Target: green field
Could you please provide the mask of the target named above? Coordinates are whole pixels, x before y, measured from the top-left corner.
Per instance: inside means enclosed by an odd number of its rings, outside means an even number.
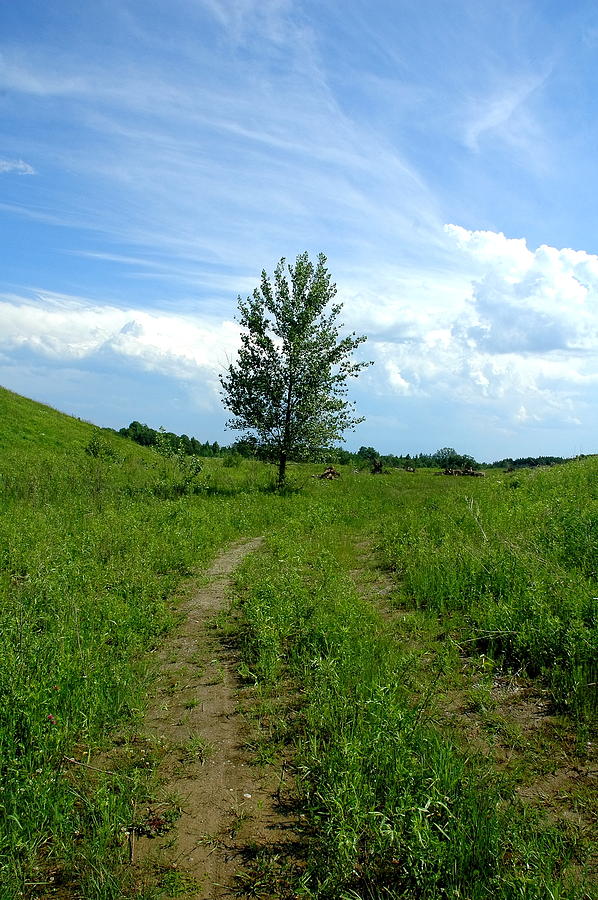
[[[293,798],[305,823],[303,863],[277,868],[258,856],[254,865],[273,870],[259,896],[339,898],[547,898],[591,898],[597,886],[591,865],[592,792],[589,778],[595,741],[598,577],[598,458],[509,475],[497,469],[480,478],[453,478],[394,470],[376,477],[344,468],[338,482],[311,479],[320,466],[291,465],[287,492],[273,491],[273,469],[252,460],[233,465],[209,459],[198,474],[179,462],[0,389],[0,624],[3,651],[0,657],[0,898],[142,898],[126,869],[126,828],[135,804],[152,793],[152,766],[131,765],[102,775],[69,765],[67,758],[105,752],[116,734],[140,719],[151,674],[151,651],[176,620],[176,598],[226,543],[244,536],[265,535],[264,549],[248,558],[238,574],[230,628],[237,632],[240,673],[267,714],[254,752],[263,760],[287,759],[293,775]],[[530,724],[513,716],[503,696],[515,684],[544,712]],[[561,786],[558,803],[547,788],[557,769],[581,772],[574,785]]]

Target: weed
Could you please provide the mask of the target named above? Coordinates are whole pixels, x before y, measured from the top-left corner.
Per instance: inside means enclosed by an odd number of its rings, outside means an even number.
[[[474,684],[469,693],[469,706],[472,711],[477,712],[482,715],[486,715],[495,708],[495,703],[492,692],[492,684],[487,682],[478,682]]]
[[[168,833],[180,817],[181,813],[181,808],[175,801],[169,801],[147,809],[143,816],[134,822],[130,827],[136,834],[151,837],[157,837]]]
[[[463,610],[490,613],[482,608],[482,590],[476,607],[464,600],[472,582],[462,579],[459,557],[442,550],[448,526],[445,511],[459,509],[459,497],[439,497],[423,519],[429,538],[404,529],[411,513],[403,507],[392,541],[403,528],[400,547],[392,552],[400,578],[421,579],[422,612],[410,612],[404,625],[415,638],[422,625],[433,638],[428,661],[404,650],[370,604],[357,597],[341,565],[348,526],[341,502],[336,508],[336,523],[323,512],[304,508],[300,521],[286,522],[270,540],[269,552],[247,559],[237,585],[243,620],[239,632],[246,667],[262,696],[274,695],[289,678],[301,686],[303,703],[301,729],[293,735],[299,779],[295,788],[311,828],[310,855],[299,879],[306,897],[440,897],[497,898],[559,896],[583,898],[585,888],[569,879],[569,864],[577,852],[571,840],[516,799],[512,787],[470,749],[462,751],[431,725],[432,705],[440,685],[461,662],[457,649],[468,640]],[[476,571],[480,586],[493,583],[503,599],[509,597],[509,579],[514,572],[513,590],[524,584],[522,573],[502,561],[494,573],[487,571],[492,530],[484,518],[486,507],[482,497],[464,504],[459,526],[486,555]],[[487,644],[468,700],[489,731],[514,741],[521,739],[497,714],[491,678],[500,665],[489,657]],[[448,640],[436,623],[443,612],[460,639]],[[413,682],[425,676],[426,682],[414,703]],[[380,548],[388,554],[391,529],[388,525]],[[405,606],[408,602],[404,581],[399,581]],[[423,603],[424,586],[434,601]],[[408,553],[418,558],[412,567]],[[326,549],[339,546],[339,555]],[[459,607],[449,598],[459,596]]]
[[[160,888],[165,891],[171,898],[182,897],[192,894],[196,895],[201,888],[201,882],[194,876],[189,873],[184,872],[174,868],[169,868],[162,871],[159,877],[158,883]]]
[[[193,735],[184,746],[182,749],[182,760],[185,762],[199,762],[203,765],[206,760],[213,751],[212,745],[205,739],[199,735]]]

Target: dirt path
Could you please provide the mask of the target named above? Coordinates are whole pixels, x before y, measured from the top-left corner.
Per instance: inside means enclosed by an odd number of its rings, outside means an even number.
[[[137,838],[133,857],[142,881],[161,885],[165,897],[170,895],[205,900],[244,895],[242,880],[243,858],[251,844],[271,844],[288,832],[289,826],[275,806],[276,774],[251,765],[251,756],[243,746],[250,728],[239,708],[240,690],[236,673],[238,661],[235,651],[224,646],[211,622],[224,608],[233,572],[247,554],[260,546],[260,538],[234,545],[216,559],[206,574],[209,582],[178,610],[185,618],[160,651],[158,684],[145,721],[144,733],[168,746],[160,765],[161,795],[154,809],[145,811],[145,817],[154,822],[156,835]],[[171,829],[166,812],[177,806],[181,813]]]

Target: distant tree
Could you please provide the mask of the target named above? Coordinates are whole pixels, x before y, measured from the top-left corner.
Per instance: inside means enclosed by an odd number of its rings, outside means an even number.
[[[506,458],[492,463],[490,467],[501,468],[509,468],[513,469],[526,468],[531,468],[541,466],[551,466],[563,463],[567,461],[565,458],[552,456],[542,456],[534,458],[532,457],[512,459],[514,458]]]
[[[127,428],[123,428],[119,430],[119,435],[126,437],[143,446],[153,446],[156,442],[157,432],[148,426],[137,421],[133,421]]]
[[[474,468],[478,465],[476,461],[472,456],[465,454],[460,454],[452,448],[445,447],[437,451],[432,455],[433,465],[445,468],[453,468],[457,467],[468,468]]]
[[[384,465],[388,467],[401,467],[403,464],[403,460],[399,457],[394,454],[386,454],[381,457]]]
[[[361,446],[357,452],[358,457],[371,461],[380,457],[380,453],[372,447]]]
[[[187,455],[192,455],[193,451],[192,444],[190,438],[186,434],[182,434],[179,439],[179,449]]]
[[[442,467],[450,467],[456,465],[459,456],[454,448],[446,447],[438,450],[433,454],[433,458],[437,466]]]
[[[246,438],[236,441],[231,445],[231,451],[238,454],[243,457],[248,458],[256,456],[257,450],[257,440],[251,436]]]
[[[344,448],[336,447],[333,456],[338,464],[345,465],[349,465],[353,460],[353,454]]]
[[[266,271],[262,272],[261,284],[246,301],[238,297],[242,344],[236,362],[229,365],[221,378],[224,405],[233,415],[227,426],[245,431],[256,440],[259,454],[278,462],[278,486],[285,484],[287,461],[294,459],[312,458],[332,447],[346,429],[353,427],[363,419],[355,418],[353,405],[344,400],[346,378],[357,375],[367,363],[352,363],[351,354],[365,338],[354,333],[341,339],[336,321],[343,305],[335,303],[327,309],[337,292],[326,267],[326,257],[321,253],[315,266],[306,252],[297,257],[294,267],[281,260],[275,270],[273,285]]]

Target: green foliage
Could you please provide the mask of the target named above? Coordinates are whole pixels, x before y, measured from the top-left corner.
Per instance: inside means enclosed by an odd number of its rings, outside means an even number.
[[[512,458],[507,458],[491,463],[492,467],[508,469],[533,468],[541,466],[551,466],[560,464],[566,461],[565,458],[553,456],[538,456],[540,457]]]
[[[153,447],[160,445],[161,448],[169,447],[174,451],[189,456],[212,457],[221,455],[221,449],[217,442],[211,443],[207,441],[203,443],[194,437],[189,438],[186,434],[178,435],[172,432],[168,432],[162,427],[157,430],[133,420],[128,427],[119,429],[118,434],[135,442],[142,446]]]
[[[156,442],[156,438],[157,432],[148,426],[137,421],[132,421],[128,427],[119,429],[120,435],[134,441],[142,446],[153,446]]]
[[[224,468],[238,468],[241,464],[242,460],[242,456],[237,452],[233,452],[228,454],[224,456],[223,463]]]
[[[361,446],[357,452],[356,456],[369,462],[373,462],[375,460],[380,458],[380,454],[373,447],[369,447]]]
[[[237,363],[230,364],[221,379],[224,406],[233,414],[229,427],[250,432],[263,456],[277,460],[279,467],[279,485],[284,484],[287,460],[313,458],[331,447],[346,429],[354,427],[361,419],[355,418],[352,405],[345,400],[345,382],[369,363],[352,363],[350,354],[366,339],[352,334],[339,340],[339,330],[336,320],[342,308],[342,304],[331,304],[337,291],[326,268],[326,257],[321,253],[315,267],[306,253],[298,255],[295,265],[287,267],[283,258],[274,271],[274,286],[264,270],[261,285],[244,301],[239,296],[240,322],[243,330]]]
[[[89,442],[85,447],[85,452],[94,458],[108,460],[114,460],[118,458],[115,448],[107,441],[102,436],[102,431],[99,429],[94,429],[92,436]]]
[[[434,465],[442,468],[471,467],[477,465],[473,457],[464,454],[460,454],[452,448],[445,447],[440,449],[433,454],[431,458]]]
[[[563,709],[586,723],[592,710],[596,639],[598,483],[596,459],[517,475],[517,490],[508,476],[493,471],[484,479],[453,479],[400,472],[369,479],[344,468],[337,482],[310,479],[316,467],[292,465],[292,477],[302,484],[302,492],[271,493],[267,467],[252,457],[230,466],[207,458],[194,488],[187,490],[177,453],[155,451],[0,390],[0,776],[0,884],[7,898],[27,894],[26,882],[44,882],[48,872],[58,873],[66,893],[96,900],[126,896],[121,876],[134,809],[147,806],[147,769],[92,773],[67,761],[103,744],[110,731],[141,716],[148,680],[144,661],[173,621],[171,598],[182,578],[200,571],[223,544],[242,535],[268,534],[268,552],[249,559],[239,580],[245,677],[276,696],[285,684],[297,687],[297,701],[287,733],[298,768],[298,794],[310,833],[309,852],[300,890],[305,897],[535,899],[591,896],[582,885],[569,880],[568,865],[574,850],[565,835],[531,813],[474,753],[461,754],[430,722],[426,702],[415,698],[412,673],[417,661],[353,587],[354,545],[376,531],[381,555],[396,580],[396,599],[409,608],[420,607],[503,666],[538,673]],[[195,741],[185,751],[201,759],[210,748]],[[450,644],[437,661],[439,673],[449,658]],[[82,452],[89,445],[113,452]]]
[[[595,483],[596,462],[589,460],[512,479],[457,480],[440,484],[433,501],[423,508],[405,507],[386,520],[380,531],[379,546],[387,565],[394,570],[405,601],[443,613],[463,612],[478,646],[515,668],[523,668],[531,675],[541,674],[552,689],[555,703],[583,717],[595,706],[596,660],[598,656],[598,542],[595,524],[598,520],[598,508]]]
[[[343,548],[356,517],[356,537],[363,531],[375,498],[388,507],[389,487],[380,479],[356,479],[352,485],[337,483],[325,507],[312,498],[304,498],[299,517],[289,519],[268,542],[267,552],[247,560],[237,588],[245,625],[241,633],[246,677],[254,680],[261,696],[270,689],[275,697],[285,684],[299,687],[300,710],[289,727],[294,736],[298,774],[297,793],[310,830],[309,854],[302,880],[303,896],[315,898],[473,898],[481,900],[586,896],[582,885],[575,884],[566,871],[576,848],[558,831],[523,806],[482,759],[461,752],[427,720],[426,702],[414,700],[410,676],[414,663],[370,604],[358,597],[342,563]],[[359,507],[361,491],[366,490],[371,506]],[[434,491],[439,482],[427,477],[426,490]]]

